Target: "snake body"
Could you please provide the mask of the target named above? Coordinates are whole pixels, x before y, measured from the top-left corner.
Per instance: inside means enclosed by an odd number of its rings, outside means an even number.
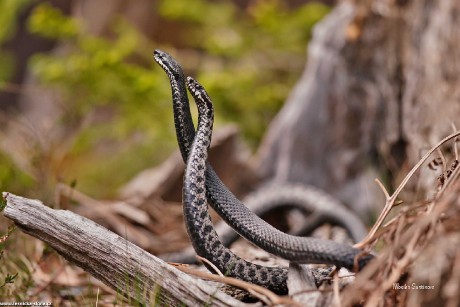
[[[265,185],[248,195],[244,200],[244,204],[255,214],[261,217],[271,212],[281,208],[286,209],[295,209],[299,210],[308,217],[305,225],[291,234],[301,236],[308,236],[318,227],[324,224],[329,224],[342,227],[346,230],[353,241],[357,242],[363,238],[367,233],[366,228],[359,218],[338,201],[319,189],[301,184],[289,183],[280,184],[276,183],[263,184]],[[181,251],[168,254],[160,255],[161,258],[171,262],[184,263],[193,263],[197,262],[195,249],[191,246]],[[232,228],[222,221],[214,226],[223,245],[228,247],[240,237]]]
[[[286,293],[287,270],[279,268],[269,268],[253,264],[238,257],[223,245],[214,229],[207,207],[206,198],[205,177],[207,153],[211,139],[213,120],[213,108],[210,100],[199,83],[190,77],[187,80],[187,86],[194,97],[199,111],[199,122],[197,131],[186,167],[184,178],[183,199],[183,208],[187,231],[191,239],[193,247],[199,255],[207,259],[227,276],[238,277],[245,276],[245,280],[265,287],[279,293]]]
[[[185,79],[181,68],[171,56],[164,52],[156,50],[154,54],[155,59],[168,75],[172,89],[175,126],[180,150],[184,161],[189,160],[189,164],[198,159],[202,160],[205,179],[196,180],[194,184],[186,185],[187,189],[196,189],[196,192],[183,190],[185,199],[194,193],[202,195],[206,192],[206,197],[209,203],[226,222],[242,236],[257,246],[277,256],[299,263],[319,263],[335,265],[353,270],[356,264],[358,270],[363,267],[374,257],[370,255],[362,255],[362,251],[345,244],[312,238],[298,237],[281,232],[264,221],[252,212],[229,191],[208,163],[203,160],[203,155],[189,156],[189,152],[194,141],[195,137],[193,122],[191,117],[189,104],[185,88]],[[210,253],[211,258],[215,261],[223,257],[228,259],[228,252],[221,249],[225,246],[214,240],[215,247],[205,239],[213,239],[196,236],[191,236],[192,240],[198,240],[194,244],[198,254]],[[226,269],[232,269],[236,277],[259,284],[264,285],[265,273],[261,276],[251,269],[246,269],[245,263],[238,263],[238,267],[230,267]],[[201,87],[190,90],[196,100],[209,99],[203,88]],[[212,233],[217,236],[211,224],[204,223],[201,231],[203,235]],[[186,218],[205,218],[206,213],[202,212],[198,215],[186,215]],[[280,271],[279,275],[272,275],[273,281],[282,282],[282,278],[278,278],[284,271]],[[260,268],[246,262],[247,266],[255,270]],[[267,267],[260,267],[261,272],[267,272]],[[193,223],[188,223],[188,227],[193,227]]]
[[[311,214],[310,223],[298,231],[298,234],[304,236],[309,234],[320,225],[327,223],[336,226],[341,226],[347,231],[351,239],[356,242],[364,238],[367,233],[367,229],[358,217],[337,200],[317,188],[297,183],[286,183],[282,184],[275,182],[265,185],[249,195],[244,202],[246,206],[259,216],[266,211],[282,207],[289,209],[296,209],[300,210],[305,214]]]

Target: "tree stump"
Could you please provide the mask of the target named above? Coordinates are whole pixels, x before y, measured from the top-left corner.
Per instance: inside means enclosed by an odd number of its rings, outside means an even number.
[[[408,167],[416,163],[424,151],[452,131],[452,123],[460,128],[460,83],[460,51],[457,47],[460,42],[460,1],[390,1],[364,0],[342,2],[315,28],[313,38],[308,49],[308,63],[303,74],[281,111],[273,122],[258,151],[258,170],[263,177],[283,181],[301,182],[319,187],[334,195],[362,214],[375,208],[381,193],[373,182],[376,177],[383,178],[388,185],[398,180],[399,174],[404,174]],[[432,174],[427,181],[417,183],[425,187],[433,187]]]

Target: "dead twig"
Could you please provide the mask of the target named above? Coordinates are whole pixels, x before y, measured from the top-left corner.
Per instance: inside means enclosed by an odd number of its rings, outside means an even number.
[[[375,239],[375,235],[377,231],[381,226],[391,210],[395,205],[396,198],[397,198],[403,189],[414,174],[431,155],[435,151],[441,146],[448,141],[456,138],[460,135],[460,131],[458,131],[446,137],[437,144],[426,153],[422,158],[410,171],[399,185],[393,194],[389,196],[389,194],[381,182],[377,178],[376,181],[382,190],[385,196],[386,200],[385,206],[376,222],[366,237],[360,242],[354,245],[358,248],[362,248],[371,242]]]
[[[185,273],[199,277],[205,279],[223,283],[245,290],[253,294],[256,294],[259,299],[264,297],[264,301],[268,301],[269,305],[278,305],[285,304],[289,306],[301,306],[296,302],[286,296],[279,296],[267,289],[260,286],[249,283],[235,278],[217,275],[197,270],[184,265],[180,265],[175,267]]]
[[[339,281],[338,272],[339,271],[335,270],[333,284],[333,289],[334,293],[333,300],[333,305],[337,307],[339,307],[341,306],[341,302],[339,288]]]
[[[196,255],[196,258],[212,267],[216,274],[223,277],[224,275],[214,264],[207,259],[198,255]]]

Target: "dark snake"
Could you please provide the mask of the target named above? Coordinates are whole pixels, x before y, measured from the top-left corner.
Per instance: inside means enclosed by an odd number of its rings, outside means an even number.
[[[225,186],[209,164],[203,160],[203,155],[196,157],[190,157],[189,163],[201,159],[205,166],[200,171],[204,171],[205,179],[191,184],[184,183],[184,200],[191,195],[206,195],[208,202],[225,221],[242,236],[257,246],[273,254],[288,260],[299,263],[318,263],[331,264],[352,270],[364,267],[374,256],[365,254],[360,250],[345,244],[312,238],[298,237],[286,234],[273,227],[254,214],[239,201]],[[195,249],[199,255],[208,255],[218,264],[222,265],[219,259],[227,264],[223,273],[243,279],[264,286],[277,292],[285,292],[285,286],[286,270],[256,266],[239,258],[226,259],[232,256],[219,240],[212,240],[216,234],[212,224],[203,223],[204,227],[197,230],[202,236],[191,236]],[[195,136],[194,128],[186,93],[184,76],[181,68],[172,57],[164,52],[156,50],[154,54],[155,59],[168,75],[172,90],[174,115],[177,137],[182,157],[186,161]],[[202,86],[189,89],[196,100],[209,99]],[[186,213],[185,218],[202,218],[206,221],[207,211],[204,201],[203,210],[199,215]],[[192,228],[196,221],[187,221],[188,228]],[[193,181],[193,174],[191,178],[187,179]]]
[[[354,242],[361,240],[367,233],[367,229],[358,217],[334,198],[325,193],[319,189],[301,184],[289,183],[270,183],[265,185],[248,195],[244,200],[244,204],[255,214],[261,217],[281,208],[289,210],[294,209],[300,210],[307,218],[303,226],[290,233],[299,236],[307,236],[312,234],[315,229],[324,224],[343,227]],[[173,262],[180,263],[194,263],[197,261],[195,249],[191,246],[179,252],[160,255],[160,258]],[[239,236],[229,225],[222,221],[216,225],[215,228],[222,243],[227,247],[237,240]]]

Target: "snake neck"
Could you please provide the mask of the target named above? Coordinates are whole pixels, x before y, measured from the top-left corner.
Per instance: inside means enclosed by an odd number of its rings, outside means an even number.
[[[160,50],[154,50],[154,59],[166,73],[169,79],[172,93],[174,119],[177,141],[184,162],[186,161],[195,135],[195,130],[190,110],[189,102],[186,90],[184,73],[180,65],[168,54]]]
[[[191,145],[195,136],[195,132],[188,99],[185,88],[185,82],[183,78],[178,78],[174,79],[170,76],[170,81],[171,85],[173,101],[174,116],[174,120],[177,139],[179,147],[183,160],[186,161],[190,151]]]

